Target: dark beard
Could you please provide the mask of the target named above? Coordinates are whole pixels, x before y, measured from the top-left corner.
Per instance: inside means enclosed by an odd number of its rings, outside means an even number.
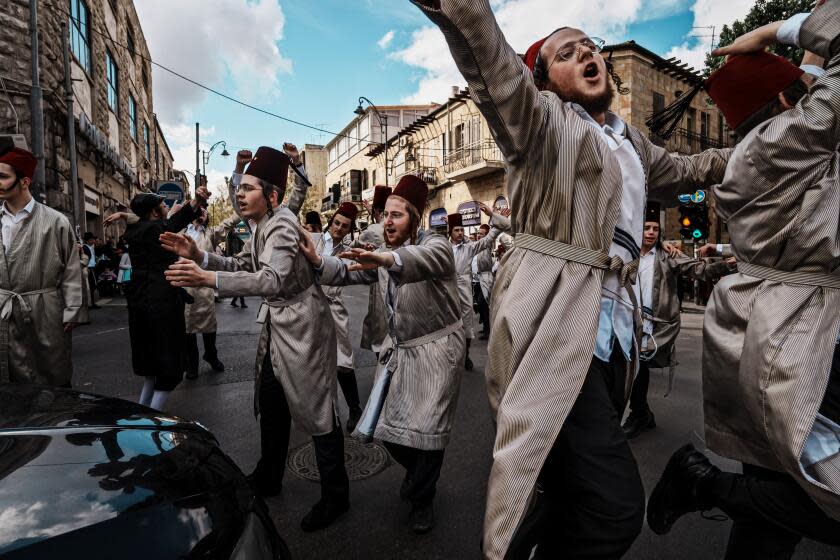
[[[568,100],[578,104],[586,110],[589,115],[602,114],[609,110],[614,97],[614,90],[608,82],[605,91],[598,95],[594,96],[573,96]]]

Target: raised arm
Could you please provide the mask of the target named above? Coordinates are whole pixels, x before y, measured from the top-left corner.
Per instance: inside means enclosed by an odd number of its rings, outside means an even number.
[[[526,158],[530,145],[544,127],[547,103],[534,83],[532,74],[506,41],[496,21],[488,0],[412,0],[442,31],[458,68],[468,83],[472,97],[488,122],[491,131],[500,149],[511,164]]]
[[[308,184],[299,174],[292,171],[293,181],[293,188],[289,195],[287,206],[292,213],[297,216],[307,197]],[[307,176],[306,171],[297,148],[294,144],[289,143],[285,143],[283,147],[285,153],[290,157],[291,163],[303,176]]]
[[[490,214],[491,218],[490,221],[491,229],[485,237],[477,241],[467,243],[463,250],[468,251],[471,258],[484,251],[491,249],[495,246],[495,241],[501,233],[509,230],[511,225],[510,219],[499,214]]]
[[[221,269],[216,276],[216,283],[220,297],[255,295],[266,297],[274,297],[281,295],[282,275],[293,271],[299,243],[298,229],[280,220],[269,224],[270,229],[267,233],[265,245],[258,256],[259,267],[243,268],[241,259],[236,261],[240,268],[234,271]],[[241,253],[235,257],[224,258],[215,256],[228,262],[235,259],[240,259]],[[244,248],[250,251],[250,240]]]
[[[350,263],[347,260],[336,257],[324,255],[322,259],[321,269],[316,269],[319,279],[319,283],[323,285],[340,286],[359,284],[372,284],[378,282],[378,273],[376,269],[362,270],[349,270]]]
[[[450,242],[446,238],[436,235],[431,235],[428,241],[420,245],[413,245],[405,246],[394,251],[398,266],[389,269],[390,273],[398,283],[403,284],[418,282],[435,278],[443,278],[455,276],[455,265],[454,256]]]

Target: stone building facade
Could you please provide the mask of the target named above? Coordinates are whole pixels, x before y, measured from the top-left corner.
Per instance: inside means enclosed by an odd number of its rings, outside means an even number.
[[[72,217],[73,210],[70,173],[62,32],[62,25],[69,23],[71,69],[77,149],[78,179],[82,210],[78,225],[81,231],[91,231],[104,238],[117,237],[117,229],[104,230],[101,220],[112,212],[125,209],[135,193],[155,189],[157,180],[171,179],[173,158],[153,110],[151,57],[132,0],[38,0],[38,11],[40,62],[40,84],[44,91],[45,183],[45,203]],[[7,0],[0,4],[0,74],[8,91],[7,103],[0,103],[0,135],[19,131],[33,148],[29,98],[31,87],[31,57],[28,0]],[[4,89],[0,88],[0,95],[6,97]]]
[[[439,227],[441,216],[459,211],[459,205],[473,201],[482,202],[491,207],[508,204],[503,157],[492,137],[487,123],[466,90],[453,89],[452,95],[446,102],[401,130],[389,140],[388,147],[393,167],[393,184],[406,173],[424,177],[430,188],[429,201],[424,218],[425,227]],[[702,78],[677,60],[666,60],[633,42],[606,47],[604,55],[611,60],[629,93],[616,96],[611,109],[628,122],[647,133],[645,121],[653,110],[664,107],[689,90]],[[712,147],[721,147],[729,144],[729,132],[719,111],[699,94],[693,101],[684,121],[675,134],[666,142],[653,138],[655,142],[665,145],[669,151],[690,154]],[[371,145],[364,155],[370,160],[367,167],[361,160],[349,162],[354,168],[381,169],[384,145]],[[672,240],[679,240],[679,211],[675,208],[664,213],[664,238]],[[725,227],[715,219],[713,206],[709,212],[711,223],[709,242],[728,242]],[[474,226],[465,228],[472,233]]]

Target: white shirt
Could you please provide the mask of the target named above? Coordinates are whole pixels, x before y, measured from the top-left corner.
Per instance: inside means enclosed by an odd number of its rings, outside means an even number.
[[[204,226],[196,226],[193,224],[189,224],[186,229],[186,234],[198,243],[202,233],[205,229]]]
[[[625,136],[625,122],[612,112],[606,112],[605,123],[602,127],[580,105],[571,105],[585,121],[598,130],[620,164],[622,175],[622,195],[619,215],[609,255],[620,257],[626,264],[639,257],[642,239],[646,189],[644,168],[637,151]],[[603,361],[608,362],[612,353],[614,341],[618,340],[625,359],[630,360],[633,343],[633,312],[631,300],[626,289],[619,286],[618,273],[609,272],[604,275],[598,331],[594,356]]]
[[[29,202],[19,211],[15,215],[6,209],[5,201],[0,208],[0,222],[2,222],[2,235],[5,252],[8,252],[14,237],[20,228],[20,223],[30,215],[34,209],[35,201],[32,197]]]
[[[652,298],[654,275],[654,270],[656,259],[656,248],[652,248],[649,252],[641,256],[638,275],[638,283],[641,294],[641,299],[640,304],[648,313],[653,314],[652,302]],[[643,319],[643,332],[648,335],[652,334],[653,330],[653,322],[648,319]]]

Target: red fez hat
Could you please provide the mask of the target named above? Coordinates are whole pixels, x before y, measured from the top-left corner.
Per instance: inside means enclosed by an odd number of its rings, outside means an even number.
[[[358,214],[358,209],[354,203],[350,202],[343,202],[339,207],[335,213],[346,217],[351,220],[355,220]]]
[[[287,184],[290,159],[285,153],[269,147],[260,146],[246,169],[244,174],[256,177],[273,185],[280,190],[285,190]]]
[[[667,140],[676,129],[692,101],[701,90],[704,88],[723,114],[730,128],[735,129],[749,117],[761,109],[802,76],[804,72],[784,58],[767,52],[759,52],[749,54],[733,56],[704,82],[699,84],[667,107],[648,118],[646,122],[651,132]]]
[[[524,62],[527,67],[533,72],[542,47],[548,38],[546,37],[534,43],[527,51],[524,58]]]
[[[447,222],[449,229],[457,227],[463,227],[463,216],[459,213],[455,213],[453,214],[449,214],[447,218]]]
[[[418,213],[422,215],[425,208],[428,195],[428,186],[425,181],[414,175],[406,175],[401,178],[393,192],[392,195],[403,198],[417,209]]]
[[[384,208],[387,198],[391,195],[392,191],[391,187],[381,186],[376,186],[374,192],[372,203],[372,208]]]
[[[37,165],[37,160],[31,152],[17,147],[12,147],[0,152],[0,163],[5,163],[11,167],[21,176],[32,179]]]
[[[730,128],[735,129],[748,118],[773,100],[783,91],[798,80],[805,72],[784,58],[766,51],[752,54],[733,56],[707,79],[705,89],[724,115]]]

